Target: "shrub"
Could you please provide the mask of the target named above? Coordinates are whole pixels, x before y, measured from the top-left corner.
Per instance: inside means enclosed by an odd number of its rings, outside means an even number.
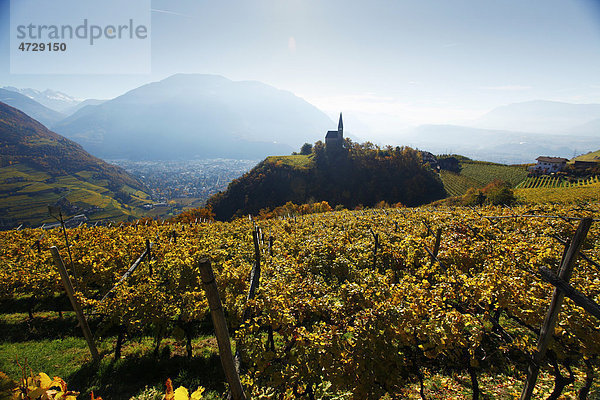
[[[516,203],[516,198],[512,189],[508,183],[504,181],[498,180],[494,180],[483,189],[483,192],[486,197],[486,203],[494,205],[512,205]]]
[[[310,155],[312,152],[312,148],[313,148],[312,144],[308,143],[304,143],[301,148],[300,150],[300,154],[303,155]]]
[[[461,202],[463,205],[474,206],[486,204],[499,205],[512,205],[516,203],[516,198],[512,189],[507,182],[499,180],[494,180],[482,189],[473,188],[469,188],[463,197]]]

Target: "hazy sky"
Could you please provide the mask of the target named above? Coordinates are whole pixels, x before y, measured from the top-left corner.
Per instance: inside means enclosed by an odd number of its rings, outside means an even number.
[[[13,75],[9,74],[9,0],[0,0],[0,86],[10,85],[40,89],[52,88],[83,98],[110,98],[145,83],[161,79],[178,72],[219,74],[234,80],[258,80],[299,95],[331,115],[343,110],[346,118],[365,130],[400,129],[404,124],[453,122],[474,118],[494,107],[508,103],[537,99],[600,103],[600,0],[594,0],[312,0],[244,0],[240,1],[152,0],[152,75]]]

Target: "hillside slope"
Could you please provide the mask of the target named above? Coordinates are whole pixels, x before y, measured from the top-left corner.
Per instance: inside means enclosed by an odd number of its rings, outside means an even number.
[[[445,193],[442,183],[436,174],[422,164],[417,151],[409,148],[401,148],[382,150],[369,145],[350,144],[350,149],[334,152],[327,151],[322,144],[316,144],[310,156],[269,157],[260,163],[248,173],[231,183],[226,191],[213,196],[209,201],[218,219],[226,220],[236,215],[257,214],[261,209],[278,207],[289,201],[300,204],[316,201],[326,201],[332,206],[341,205],[350,209],[360,205],[372,206],[382,201],[392,204],[399,202],[407,206],[414,206],[430,202],[444,197]]]
[[[258,82],[235,82],[220,76],[193,74],[178,74],[157,82],[147,84],[99,105],[85,107],[54,126],[55,131],[79,143],[94,155],[109,159],[152,160],[202,158],[234,158],[259,159],[271,154],[285,154],[297,149],[306,141],[317,141],[333,123],[326,115],[302,99],[292,94]]]
[[[571,162],[578,161],[591,161],[600,162],[600,150],[590,152],[576,157],[570,160]]]
[[[0,216],[0,227],[6,228],[23,223],[30,225],[48,221],[47,205],[60,205],[67,215],[86,213],[91,219],[110,218],[125,218],[142,210],[138,208],[147,201],[148,196],[143,185],[120,168],[106,163],[84,151],[81,146],[47,129],[41,124],[20,111],[0,102]]]

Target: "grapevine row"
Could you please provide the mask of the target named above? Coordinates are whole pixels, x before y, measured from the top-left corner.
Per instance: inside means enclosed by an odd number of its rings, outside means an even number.
[[[122,326],[131,333],[157,328],[165,335],[205,319],[208,309],[197,266],[199,257],[210,257],[233,338],[244,350],[243,361],[249,368],[242,376],[242,383],[252,395],[269,394],[292,398],[299,393],[310,397],[325,387],[337,394],[350,393],[357,398],[378,398],[386,393],[402,397],[410,383],[417,381],[425,369],[468,369],[475,378],[479,372],[522,370],[535,347],[538,330],[548,305],[551,288],[536,274],[540,265],[556,270],[565,247],[552,236],[569,239],[576,228],[572,220],[556,218],[519,218],[485,219],[482,215],[509,216],[531,214],[542,215],[599,216],[600,208],[597,204],[575,209],[557,205],[513,208],[399,209],[333,212],[255,222],[242,218],[229,223],[192,224],[78,228],[69,231],[80,300],[89,314],[109,325]],[[41,296],[61,291],[61,284],[48,250],[53,245],[64,247],[59,231],[32,230],[0,233],[0,288],[4,297],[27,295]],[[552,351],[559,363],[569,366],[597,359],[600,349],[600,335],[594,318],[568,301],[561,312]],[[597,302],[600,292],[600,276],[593,265],[579,259],[571,283]],[[263,267],[257,296],[247,303],[248,277],[255,258],[251,235],[256,223],[261,230]],[[144,250],[146,238],[153,242],[152,257],[104,301],[100,301]],[[600,262],[599,227],[593,224],[583,250],[589,259]],[[430,254],[438,227],[443,232],[436,260]],[[264,243],[273,236],[272,256]],[[374,234],[378,234],[378,250],[374,252]],[[40,252],[31,244],[40,239]]]

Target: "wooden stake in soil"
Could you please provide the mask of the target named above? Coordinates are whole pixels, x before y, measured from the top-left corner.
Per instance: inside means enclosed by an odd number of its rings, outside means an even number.
[[[102,298],[100,301],[101,304],[108,297],[113,294],[113,290],[119,286],[123,282],[128,279],[139,266],[144,259],[150,255],[150,251],[152,247],[152,242],[147,241],[145,250],[120,279]]]
[[[198,261],[198,265],[201,275],[208,301],[219,349],[219,353],[222,365],[234,400],[245,400],[246,398],[242,388],[239,376],[235,367],[228,330],[221,302],[212,268],[210,263],[206,257]]]
[[[436,239],[433,252],[432,258],[431,262],[433,263],[437,258],[440,246],[442,229],[440,228],[438,228],[436,235]]]
[[[379,234],[376,234],[370,227],[369,229],[374,239],[373,258],[373,263],[375,266],[377,258],[377,253],[379,246]]]
[[[48,206],[49,214],[51,216],[55,219],[60,222],[62,229],[63,234],[65,239],[67,252],[69,257],[71,269],[72,274],[75,281],[75,287],[78,288],[78,281],[79,279],[76,273],[70,249],[70,245],[68,237],[66,230],[65,223],[63,218],[62,211],[60,207],[56,207]],[[58,214],[60,218],[58,218],[53,214]]]
[[[57,266],[64,286],[72,306],[74,310],[93,358],[97,362],[100,358],[99,354],[94,342],[93,336],[82,310],[77,300],[74,295],[73,287],[67,271],[65,267],[62,259],[56,246],[52,246],[50,249],[56,265]]]
[[[246,305],[243,315],[243,321],[247,321],[251,316],[251,310],[248,306],[248,302],[253,299],[259,286],[261,270],[260,261],[260,248],[258,242],[258,230],[256,227],[253,231],[253,239],[255,250],[255,262],[252,268],[250,276],[250,286],[247,294]],[[243,371],[245,367],[242,362],[241,355],[242,351],[243,351],[241,343],[236,343],[236,350],[234,358],[237,372]],[[272,237],[271,235],[269,246],[272,246]]]
[[[529,366],[527,377],[520,400],[530,400],[538,377],[540,365],[543,360],[550,340],[554,331],[559,311],[563,301],[565,293],[559,289],[555,287],[550,306],[540,331],[537,349],[533,355],[533,359]],[[582,219],[576,232],[563,259],[559,272],[558,278],[567,283],[569,282],[576,259],[585,238],[590,228],[592,221],[591,217]]]
[[[149,269],[149,275],[151,276],[153,275],[152,264],[150,263],[151,259],[151,245],[149,239],[146,239],[146,259],[148,263]]]
[[[255,263],[253,267],[251,272],[250,283],[250,288],[248,293],[247,300],[249,300],[253,298],[256,290],[259,285],[260,276],[261,272],[261,259],[259,241],[259,232],[257,228],[253,232],[253,238],[255,253]]]

